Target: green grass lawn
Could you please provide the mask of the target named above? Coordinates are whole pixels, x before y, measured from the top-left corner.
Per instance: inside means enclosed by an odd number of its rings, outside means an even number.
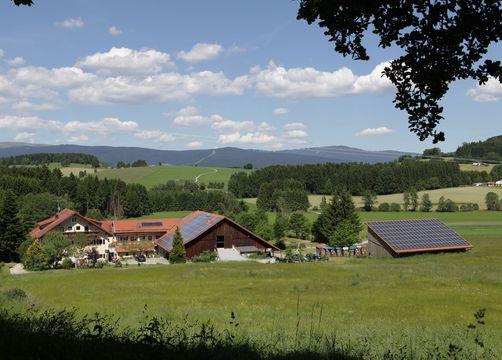
[[[145,185],[148,188],[171,181],[176,181],[183,182],[187,180],[194,181],[198,177],[198,181],[207,185],[210,182],[224,182],[226,187],[231,175],[243,169],[225,168],[195,167],[196,166],[170,166],[164,165],[162,166],[154,166],[134,168],[109,169],[101,171],[97,174],[99,178],[118,178],[128,183],[137,183]]]
[[[498,336],[502,334],[502,213],[481,211],[470,213],[436,214],[472,243],[473,249],[464,253],[437,254],[421,255],[396,259],[372,258],[333,258],[327,263],[282,264],[236,263],[194,264],[167,266],[108,268],[97,270],[58,270],[12,277],[3,270],[0,275],[0,289],[19,287],[28,293],[28,302],[40,307],[63,309],[77,308],[80,313],[106,312],[118,315],[122,325],[132,325],[141,319],[146,305],[149,313],[162,315],[175,322],[183,322],[185,318],[201,321],[210,320],[220,327],[225,327],[230,320],[230,313],[235,312],[242,331],[257,338],[279,331],[294,331],[299,320],[301,329],[307,329],[314,323],[325,331],[337,330],[356,335],[374,331],[384,339],[391,333],[418,335],[424,332],[447,334],[452,326],[461,329],[471,322],[473,312],[481,308],[487,308],[487,332],[490,343],[502,351]],[[376,213],[360,213],[364,221],[396,218],[417,218],[420,213]]]

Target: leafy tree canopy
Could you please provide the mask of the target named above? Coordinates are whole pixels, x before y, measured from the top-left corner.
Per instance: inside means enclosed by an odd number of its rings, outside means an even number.
[[[434,144],[445,139],[444,133],[435,129],[442,119],[443,107],[438,104],[448,90],[450,83],[456,80],[472,78],[482,84],[486,83],[491,76],[502,83],[502,69],[501,62],[483,58],[490,44],[499,41],[502,36],[502,7],[500,1],[488,0],[472,1],[450,0],[400,0],[349,1],[343,0],[301,0],[297,19],[306,21],[311,24],[319,20],[319,26],[326,29],[325,33],[335,45],[335,51],[345,56],[350,56],[356,60],[366,60],[370,58],[362,41],[369,31],[379,37],[379,46],[385,48],[396,45],[404,51],[403,55],[390,62],[383,72],[396,87],[395,107],[408,113],[410,131],[415,132],[422,141],[432,136]]]

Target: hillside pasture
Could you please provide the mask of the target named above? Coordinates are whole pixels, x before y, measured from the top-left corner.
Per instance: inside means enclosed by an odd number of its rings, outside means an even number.
[[[474,166],[471,164],[459,164],[460,170],[463,171],[477,171],[482,172],[480,171],[485,171],[488,173],[492,172],[490,171],[496,166],[493,164],[488,164],[485,166]]]
[[[279,345],[288,348],[294,345],[295,333],[307,334],[312,327],[326,334],[337,333],[337,339],[353,341],[369,333],[376,346],[392,346],[395,337],[406,335],[414,339],[426,338],[455,342],[455,335],[464,334],[473,319],[472,314],[480,308],[486,308],[487,319],[483,334],[486,345],[501,354],[502,346],[499,340],[502,335],[502,304],[499,300],[502,294],[502,221],[494,222],[492,212],[475,212],[474,222],[459,213],[451,215],[449,221],[455,230],[472,243],[473,249],[466,252],[421,255],[396,259],[380,258],[331,258],[329,262],[294,264],[226,263],[108,268],[97,270],[60,270],[17,276],[1,274],[0,289],[21,288],[27,293],[28,303],[40,308],[77,309],[79,313],[111,313],[119,316],[121,326],[133,325],[142,319],[145,313],[163,316],[175,323],[209,320],[220,329],[229,325],[231,311],[236,314],[240,332],[250,335],[257,341],[281,334],[285,337]],[[383,216],[390,218],[397,214],[367,213],[364,220],[381,220]],[[403,213],[408,218],[416,218],[414,213]]]
[[[159,185],[164,184],[169,181],[174,181],[182,183],[186,181],[194,181],[198,178],[198,182],[207,184],[210,182],[224,182],[226,187],[229,179],[232,174],[244,170],[235,168],[218,168],[187,166],[175,166],[164,165],[160,166],[155,166],[128,168],[110,169],[102,171],[97,174],[100,179],[106,178],[113,179],[120,179],[128,183],[138,183],[150,188]]]
[[[89,174],[93,174],[95,169],[89,164],[71,163],[69,166],[63,167],[61,163],[54,162],[46,165],[51,170],[58,168],[62,171],[63,176],[69,176],[72,172],[77,177],[81,171],[85,171]],[[41,165],[16,165],[14,166],[32,167],[39,166]],[[103,168],[96,168],[97,173],[98,172],[103,170]]]

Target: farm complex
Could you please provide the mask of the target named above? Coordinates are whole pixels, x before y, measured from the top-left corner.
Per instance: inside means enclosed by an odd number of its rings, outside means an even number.
[[[139,253],[148,255],[159,254],[167,257],[172,248],[174,232],[178,229],[184,241],[188,259],[205,251],[212,251],[219,248],[232,249],[238,252],[242,249],[249,251],[250,247],[257,252],[278,249],[275,245],[268,242],[225,216],[201,211],[196,211],[181,219],[121,220],[110,220],[100,221],[84,216],[73,210],[65,209],[50,218],[38,222],[36,228],[32,230],[31,237],[42,240],[49,231],[57,231],[63,233],[71,239],[81,233],[88,238],[89,246],[96,249],[100,258],[110,261],[121,257],[135,255]]]

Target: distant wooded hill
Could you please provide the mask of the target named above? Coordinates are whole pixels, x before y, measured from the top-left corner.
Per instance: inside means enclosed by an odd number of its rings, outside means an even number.
[[[455,156],[465,158],[469,158],[480,160],[495,160],[502,161],[502,134],[488,139],[483,141],[467,143],[462,144],[455,152]]]
[[[52,163],[59,163],[63,166],[68,166],[73,163],[76,164],[88,164],[94,167],[98,167],[100,163],[97,157],[93,155],[78,153],[36,153],[32,154],[26,154],[1,158],[0,163],[7,166],[16,165],[40,165]]]
[[[143,158],[149,164],[162,163],[176,165],[195,165],[221,167],[241,167],[247,163],[251,163],[255,167],[264,167],[274,165],[292,165],[322,163],[330,162],[335,163],[360,162],[367,163],[376,163],[392,161],[404,155],[416,155],[418,154],[395,151],[369,151],[343,146],[331,146],[291,150],[273,151],[254,150],[229,147],[214,149],[175,151],[133,147],[90,146],[70,145],[32,145],[12,143],[0,143],[0,157],[5,157],[38,153],[80,153],[94,155],[103,163],[114,167],[119,161],[128,162]]]

